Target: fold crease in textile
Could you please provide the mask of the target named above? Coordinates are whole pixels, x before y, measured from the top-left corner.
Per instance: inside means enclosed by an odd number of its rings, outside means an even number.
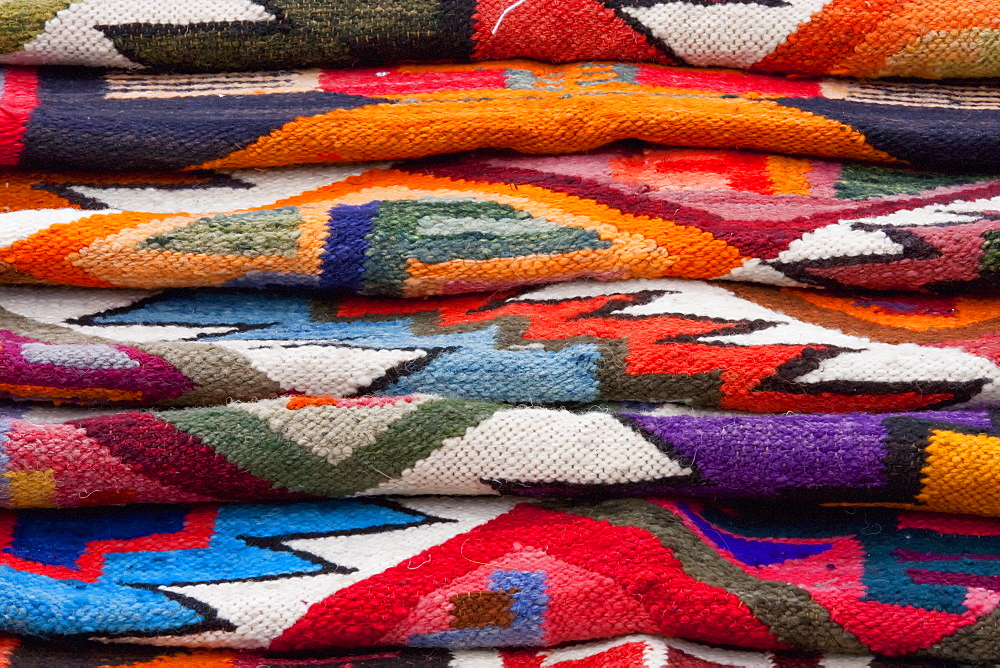
[[[929,411],[900,414],[794,415],[764,416],[693,410],[678,406],[589,407],[576,410],[515,406],[415,395],[406,397],[345,399],[296,397],[214,407],[146,412],[24,408],[0,419],[5,459],[0,475],[8,484],[0,503],[9,508],[90,506],[103,504],[289,500],[298,498],[394,494],[577,496],[598,494],[630,496],[665,492],[717,499],[873,504],[1000,517],[1000,434],[997,414],[984,411]]]
[[[640,634],[634,634],[606,640],[566,644],[552,649],[497,648],[493,649],[387,648],[360,652],[341,651],[276,653],[248,650],[196,649],[99,643],[39,641],[35,639],[8,637],[1,644],[13,668],[46,668],[50,666],[114,666],[124,668],[229,668],[275,668],[313,666],[320,668],[484,668],[578,668],[582,665],[600,668],[688,668],[693,663],[700,668],[794,668],[801,665],[848,666],[859,668],[891,668],[900,662],[885,657],[829,654],[823,655],[736,649]],[[914,668],[936,668],[940,661],[909,658],[905,664]],[[954,661],[951,665],[968,665]]]
[[[744,513],[671,498],[625,499],[568,504],[440,497],[302,502],[285,505],[174,505],[4,512],[0,517],[13,538],[0,554],[0,572],[18,600],[1,601],[0,628],[31,636],[112,639],[142,644],[286,651],[393,646],[467,648],[540,646],[642,633],[758,649],[921,656],[995,664],[999,598],[991,587],[997,577],[1000,522],[968,516],[867,508]]]
[[[866,164],[734,151],[629,146],[570,156],[537,157],[484,153],[389,163],[170,173],[99,174],[35,172],[9,173],[0,184],[0,280],[10,283],[61,283],[92,287],[162,288],[235,286],[305,288],[395,296],[420,296],[496,290],[585,277],[609,281],[631,278],[713,278],[787,286],[950,293],[995,293],[1000,275],[1000,178],[982,174],[945,174]]]
[[[473,65],[421,65],[353,70],[300,70],[265,73],[194,75],[154,75],[45,68],[10,68],[0,75],[0,104],[16,101],[16,112],[0,117],[0,164],[47,170],[57,164],[64,170],[233,169],[315,163],[415,158],[483,148],[512,149],[531,154],[564,154],[594,149],[615,141],[633,139],[678,146],[750,149],[820,157],[856,159],[931,169],[996,171],[1000,165],[1000,93],[987,83],[862,82],[838,79],[793,79],[733,71],[608,62],[547,65],[529,61],[494,61]]]
[[[1000,298],[914,295],[867,297],[805,289],[674,279],[612,281],[580,281],[504,292],[411,299],[321,295],[301,291],[201,289],[152,292],[30,286],[0,287],[0,394],[6,399],[76,403],[175,406],[214,405],[294,394],[322,396],[434,394],[452,398],[535,404],[605,401],[686,402],[698,406],[761,412],[888,412],[961,405],[968,407],[998,407]]]
[[[50,64],[205,71],[300,67],[373,65],[409,60],[492,60],[520,58],[560,62],[599,59],[750,68],[762,71],[866,77],[988,77],[1000,75],[996,35],[1000,25],[997,0],[909,0],[769,0],[752,3],[730,0],[441,0],[342,2],[331,0],[176,0],[165,7],[136,0],[8,0],[0,12],[0,62],[12,64]]]

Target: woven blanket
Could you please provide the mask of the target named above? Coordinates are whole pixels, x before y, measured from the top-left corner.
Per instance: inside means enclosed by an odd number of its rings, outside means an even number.
[[[0,280],[7,282],[53,282],[95,287],[293,286],[397,296],[416,296],[491,290],[584,277],[606,280],[671,277],[732,279],[781,285],[950,292],[995,290],[1000,282],[1000,178],[933,173],[865,164],[720,150],[617,147],[574,156],[534,157],[487,153],[376,165],[312,166],[266,170],[114,174],[19,172],[5,175],[0,185]]]
[[[868,297],[813,290],[671,279],[608,282],[578,281],[516,291],[413,299],[318,296],[300,292],[206,289],[153,292],[31,286],[0,287],[0,395],[10,399],[182,406],[256,400],[288,394],[349,396],[427,393],[448,397],[535,404],[596,401],[689,402],[696,405],[762,412],[886,412],[966,404],[970,406],[1000,406],[998,353],[1000,298],[915,295]]]
[[[9,508],[51,507],[152,502],[254,501],[384,494],[516,495],[641,494],[669,492],[710,498],[876,503],[936,511],[1000,516],[1000,415],[977,411],[888,414],[757,416],[695,413],[671,406],[565,410],[514,406],[422,396],[346,399],[296,397],[208,408],[66,416],[67,411],[38,408],[0,418],[0,445],[5,455],[0,471],[0,504]]]
[[[30,638],[11,638],[0,641],[0,666],[7,668],[109,668],[285,668],[311,666],[315,668],[796,668],[824,666],[830,668],[895,668],[900,661],[870,656],[825,655],[729,649],[688,641],[634,634],[611,640],[568,644],[555,649],[471,649],[411,648],[370,650],[362,654],[334,651],[278,654],[247,650],[198,649],[151,647],[118,644],[41,642]],[[912,668],[940,668],[941,662],[908,658],[905,665]],[[951,666],[972,665],[952,661]]]
[[[767,650],[796,648],[819,652],[924,656],[994,663],[999,660],[1000,598],[995,590],[1000,564],[1000,521],[966,516],[867,508],[814,509],[804,516],[789,508],[749,513],[665,498],[547,504],[441,497],[381,499],[369,501],[346,500],[270,505],[171,505],[4,512],[0,570],[0,629],[33,636],[114,639],[127,642],[195,647],[266,648],[276,651],[393,646],[466,648],[545,645],[642,633]]]
[[[250,70],[275,67],[374,64],[404,60],[533,58],[560,62],[591,59],[640,60],[751,68],[760,70],[859,76],[984,77],[1000,75],[997,35],[1000,9],[995,0],[770,0],[752,3],[735,0],[394,0],[365,1],[305,0],[176,0],[165,4],[134,0],[7,0],[0,9],[0,62],[167,68],[187,70]]]
[[[565,668],[882,665],[882,658],[1000,665],[1000,223],[1000,86],[980,77],[1000,77],[1000,0],[0,0],[0,239],[0,666],[279,666]]]
[[[636,139],[671,145],[753,149],[971,171],[1000,168],[1000,91],[990,84],[929,84],[802,80],[730,71],[605,62],[546,65],[525,61],[498,61],[475,65],[437,65],[355,70],[315,70],[207,75],[150,75],[58,69],[10,68],[0,74],[0,164],[39,169],[133,170],[261,167],[308,163],[411,158],[483,148],[507,148],[529,153],[569,153],[592,149],[616,140]]]

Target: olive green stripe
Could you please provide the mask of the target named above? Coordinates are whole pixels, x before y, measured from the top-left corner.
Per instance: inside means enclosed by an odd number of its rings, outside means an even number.
[[[384,431],[372,445],[357,449],[352,456],[337,465],[333,484],[341,496],[374,487],[388,480],[399,477],[403,472],[439,448],[443,440],[464,435],[469,428],[477,425],[504,407],[499,404],[453,399],[447,399],[423,404]]]
[[[73,0],[10,0],[6,2],[0,2],[0,55],[14,52],[43,32],[47,21],[54,17],[56,13],[67,8]]]
[[[233,464],[257,477],[273,482],[275,486],[297,492],[323,496],[338,496],[357,491],[346,486],[339,470],[322,457],[315,455],[306,448],[270,430],[265,422],[245,411],[216,407],[172,411],[153,412],[156,417],[198,438]]]

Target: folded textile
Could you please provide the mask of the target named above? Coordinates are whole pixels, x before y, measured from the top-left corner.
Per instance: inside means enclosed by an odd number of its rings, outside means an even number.
[[[270,505],[173,505],[3,512],[4,545],[0,550],[0,630],[50,638],[111,638],[126,642],[194,647],[266,648],[274,651],[391,646],[463,648],[546,645],[643,633],[757,649],[920,656],[995,663],[1000,657],[997,641],[1000,598],[995,591],[1000,563],[1000,521],[975,517],[869,508],[803,508],[749,513],[665,498],[629,499],[567,504],[514,503],[501,499],[430,497],[405,499],[379,498]]]
[[[572,411],[419,396],[350,399],[294,397],[218,407],[89,415],[37,407],[0,417],[0,444],[5,455],[0,471],[0,505],[10,508],[219,501],[257,501],[364,495],[548,495],[677,493],[708,498],[878,504],[946,512],[1000,516],[1000,415],[979,410],[878,415],[867,414],[758,416],[684,410],[680,407],[622,407]]]
[[[914,79],[1000,76],[1000,0],[753,0],[176,0],[0,0],[0,169],[0,280],[0,665],[268,666],[307,665],[525,668],[879,665],[878,656],[1000,665],[1000,225],[1000,88],[986,80],[921,82]]]
[[[871,656],[824,655],[730,649],[686,641],[634,634],[608,640],[569,644],[553,649],[477,649],[405,648],[372,650],[358,654],[347,652],[275,653],[245,650],[167,648],[81,642],[69,643],[49,642],[11,637],[0,642],[7,668],[106,668],[110,666],[125,668],[266,668],[313,666],[319,668],[801,668],[805,666],[822,666],[830,668],[893,668],[900,661]],[[933,668],[941,662],[909,658],[905,666],[916,668]],[[949,665],[967,665],[953,662]]]
[[[547,65],[526,61],[493,61],[476,65],[431,65],[355,70],[322,70],[204,75],[151,75],[52,68],[7,68],[0,75],[0,165],[18,165],[32,169],[143,170],[237,168],[409,158],[484,148],[507,148],[529,153],[573,153],[629,138],[679,146],[753,149],[971,171],[1000,168],[1000,90],[988,83],[944,84],[792,79],[730,71],[605,62]]]
[[[435,394],[447,397],[521,403],[616,401],[669,402],[760,412],[890,412],[965,404],[970,407],[999,406],[1000,297],[905,295],[869,297],[806,289],[672,279],[607,282],[578,281],[516,291],[415,299],[372,298],[276,291],[202,289],[155,292],[36,286],[0,286],[0,395],[8,399],[167,406],[206,405],[271,398],[285,394],[320,396]]]
[[[357,2],[330,0],[175,0],[165,5],[134,0],[7,0],[0,8],[0,62],[167,68],[194,71],[325,65],[346,66],[412,60],[530,58],[560,62],[585,59],[644,60],[753,68],[758,70],[855,76],[978,77],[1000,76],[997,41],[1000,7],[995,0],[876,0],[793,0],[750,3],[734,0],[388,0]]]
[[[947,292],[995,290],[1000,283],[1000,177],[923,172],[858,163],[721,150],[617,147],[580,155],[547,157],[484,153],[378,165],[323,166],[186,173],[91,174],[22,172],[5,175],[0,191],[0,280],[7,282],[54,282],[96,287],[300,286],[380,295],[415,296],[491,290],[584,277],[609,280],[670,277],[731,279],[782,285]]]

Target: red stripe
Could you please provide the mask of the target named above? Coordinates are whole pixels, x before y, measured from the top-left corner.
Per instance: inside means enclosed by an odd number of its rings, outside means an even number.
[[[35,68],[8,68],[5,72],[2,91],[0,95],[0,166],[14,166],[18,164],[20,156],[24,148],[23,139],[31,113],[38,104],[38,76]]]

